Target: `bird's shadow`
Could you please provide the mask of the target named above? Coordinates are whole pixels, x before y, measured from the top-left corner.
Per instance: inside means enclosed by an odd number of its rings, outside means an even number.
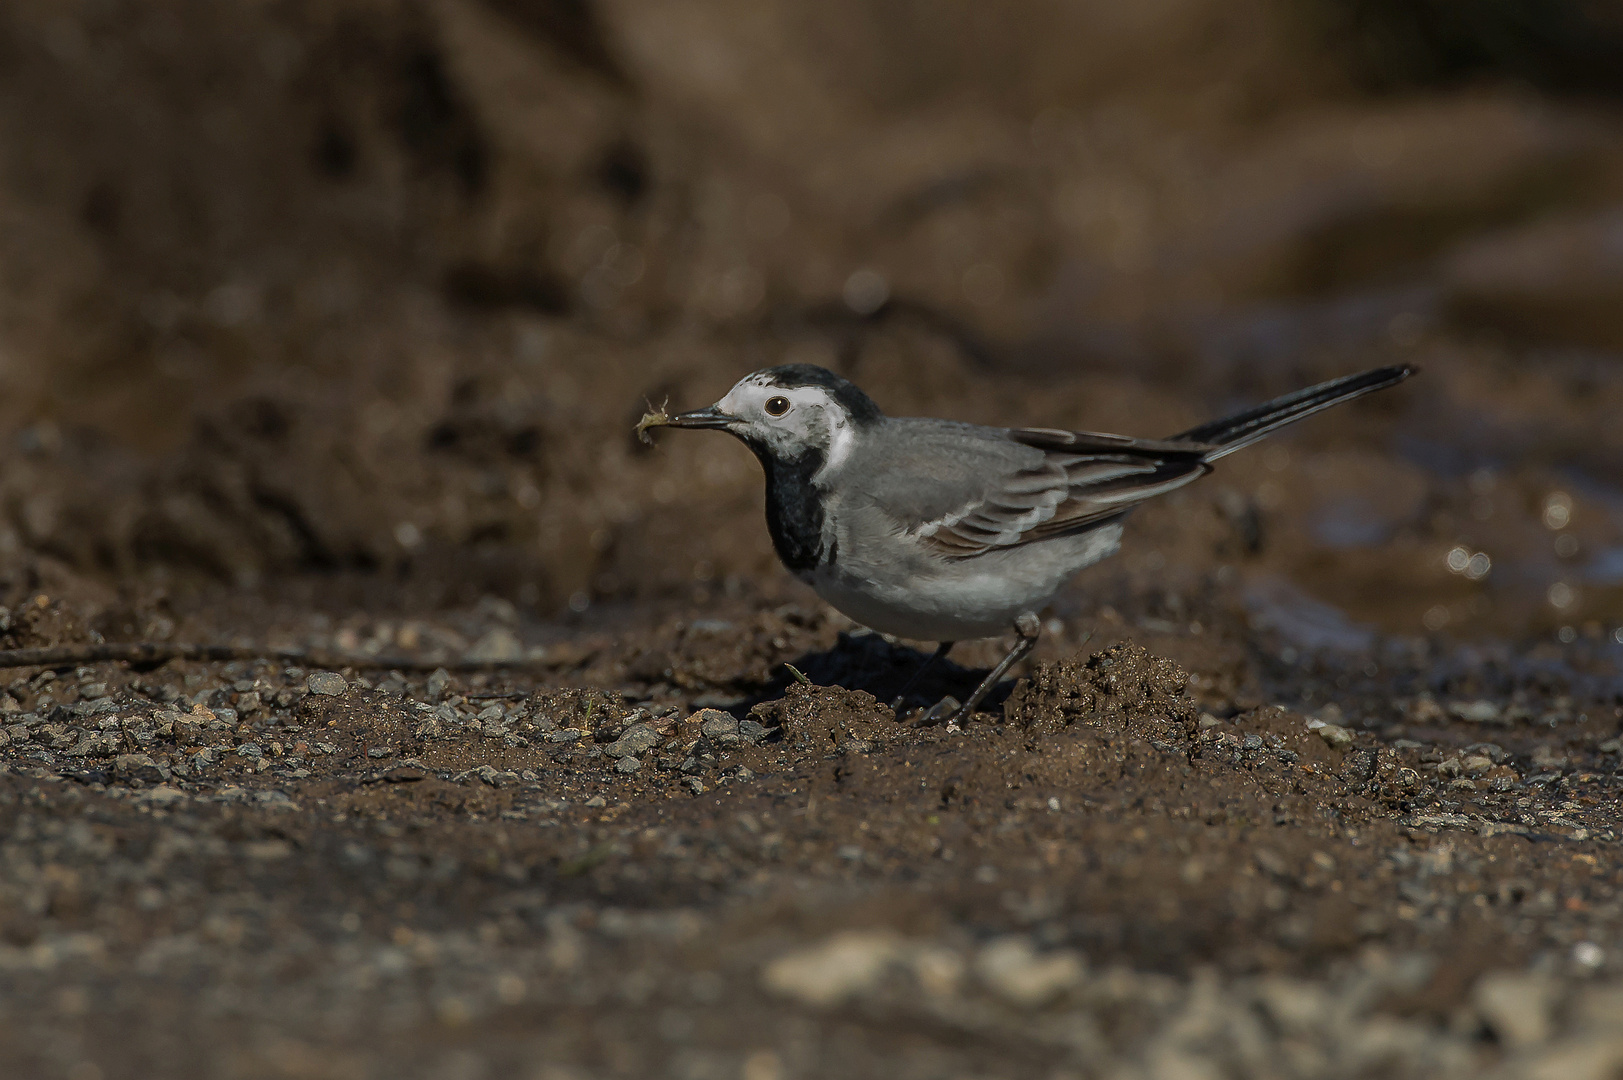
[[[734,709],[741,715],[758,703],[781,698],[794,677],[789,667],[801,672],[812,684],[867,691],[882,704],[890,703],[931,655],[907,646],[890,643],[877,634],[850,634],[842,632],[832,649],[802,654],[789,662],[773,681],[762,686]],[[948,695],[963,701],[991,669],[965,668],[946,658],[935,661],[909,690],[898,711],[899,717],[916,708],[927,708]],[[989,694],[980,708],[996,712],[1014,685],[1006,679]]]

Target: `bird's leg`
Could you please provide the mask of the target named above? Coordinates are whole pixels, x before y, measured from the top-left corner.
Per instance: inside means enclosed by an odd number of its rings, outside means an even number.
[[[1019,616],[1014,623],[1017,639],[1015,645],[993,671],[984,679],[970,696],[948,720],[947,730],[956,732],[973,713],[979,704],[1015,664],[1028,655],[1036,643],[1040,634],[1041,626],[1036,613],[1026,612]]]
[[[920,664],[895,697],[891,703],[891,709],[899,710],[907,696],[933,666],[940,660],[945,657],[956,642],[944,641],[939,643],[933,653]]]

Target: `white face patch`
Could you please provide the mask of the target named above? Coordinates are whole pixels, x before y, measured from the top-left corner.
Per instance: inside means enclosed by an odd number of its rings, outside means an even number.
[[[848,458],[855,441],[855,437],[850,420],[841,413],[834,411],[835,423],[831,432],[831,440],[827,451],[825,464],[818,472],[817,477],[837,468]]]
[[[809,449],[820,451],[826,459],[818,474],[836,466],[849,455],[854,439],[853,425],[844,408],[826,388],[815,386],[781,387],[758,373],[741,379],[716,405],[719,410],[737,418],[739,422],[729,427],[735,434],[757,440],[785,458],[796,458]]]

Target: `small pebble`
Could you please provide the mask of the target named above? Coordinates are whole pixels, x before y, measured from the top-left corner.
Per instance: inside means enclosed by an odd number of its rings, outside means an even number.
[[[615,767],[617,772],[628,775],[637,772],[641,767],[641,763],[638,758],[631,756],[626,756],[621,758]]]
[[[1566,765],[1568,761],[1567,756],[1554,748],[1549,746],[1539,746],[1534,751],[1531,759],[1533,764],[1543,769],[1557,769]]]
[[[719,741],[728,736],[737,736],[739,732],[739,721],[730,715],[715,709],[702,709],[689,718],[689,722],[698,721],[702,735],[714,741]]]
[[[1558,987],[1549,977],[1532,973],[1492,972],[1481,978],[1473,989],[1472,998],[1478,1014],[1501,1043],[1512,1048],[1539,1046],[1550,1037]]]
[[[341,675],[333,672],[314,672],[307,676],[306,683],[307,690],[311,693],[328,696],[341,696],[347,688],[347,683]]]
[[[639,722],[628,726],[618,739],[604,747],[604,753],[612,757],[624,758],[639,755],[657,746],[663,739],[647,724]]]
[[[1350,729],[1336,724],[1324,724],[1313,730],[1329,746],[1336,749],[1344,749],[1352,745],[1354,736]]]
[[[606,801],[602,796],[598,795],[588,799],[584,804],[587,808],[602,808],[606,806]]]
[[[483,782],[492,787],[501,787],[504,783],[518,780],[516,773],[499,771],[493,766],[486,764],[473,771]]]
[[[119,777],[156,783],[167,778],[167,773],[148,754],[122,754],[115,757],[114,770]]]
[[[484,634],[467,652],[466,658],[471,661],[512,661],[520,659],[524,653],[522,643],[512,631],[504,627],[496,627]]]
[[[904,942],[892,932],[884,930],[847,930],[821,941],[789,952],[768,964],[761,975],[767,989],[780,996],[792,998],[816,1007],[834,1006],[877,986],[889,967],[904,955]]]
[[[1502,709],[1492,701],[1480,700],[1472,702],[1455,702],[1450,705],[1448,711],[1460,720],[1477,723],[1495,723],[1502,718]]]
[[[1034,1009],[1082,982],[1085,969],[1080,957],[1068,949],[1040,955],[1028,939],[1020,936],[998,938],[982,948],[975,959],[974,966],[977,975],[987,987],[1010,1004]]]
[[[1260,848],[1252,851],[1252,857],[1258,868],[1275,877],[1288,877],[1290,872],[1289,864],[1277,853],[1269,849]]]

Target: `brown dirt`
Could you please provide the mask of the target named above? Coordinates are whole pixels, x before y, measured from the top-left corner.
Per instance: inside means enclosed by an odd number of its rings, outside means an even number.
[[[19,0],[0,16],[0,648],[127,640],[227,642],[433,658],[531,657],[525,673],[441,676],[247,662],[0,672],[0,1075],[68,1080],[185,1077],[459,1080],[1362,1077],[1616,1080],[1623,1062],[1623,914],[1618,775],[1623,719],[1623,321],[1617,304],[1621,37],[1606,5],[1330,5],[1182,0],[1121,17],[1114,6],[1037,2],[1016,19],[983,4],[337,0],[267,4]],[[760,523],[760,475],[743,450],[716,436],[631,429],[647,407],[705,405],[748,369],[789,359],[838,367],[893,413],[1162,435],[1310,381],[1385,362],[1418,363],[1422,376],[1223,461],[1214,476],[1134,515],[1123,552],[1057,596],[1036,652],[961,736],[916,723],[921,709],[972,688],[1006,643],[962,643],[895,714],[889,703],[933,643],[886,641],[849,624],[780,571]]]
[[[1512,1056],[1492,973],[1532,969],[1506,992],[1550,1013],[1541,1053],[1587,1046],[1594,953],[1618,940],[1617,694],[1587,698],[1577,672],[1462,667],[1445,687],[1432,660],[1386,659],[1347,685],[1255,653],[1236,662],[1219,610],[1191,609],[1203,625],[1152,635],[1178,662],[1125,638],[1065,657],[1067,629],[1051,634],[1044,659],[963,736],[901,722],[867,691],[793,681],[782,664],[858,680],[923,655],[840,630],[831,618],[735,600],[715,612],[774,636],[768,664],[734,632],[599,625],[564,638],[557,679],[350,677],[339,694],[312,693],[309,673],[262,664],[170,664],[146,674],[90,669],[17,679],[0,702],[10,713],[0,790],[6,864],[0,954],[15,1038],[3,1044],[13,1075],[52,1075],[93,1064],[105,1075],[506,1075],[645,1075],[704,1068],[790,1075],[935,1075],[948,1065],[989,1075],[1089,1075],[1153,1060],[1172,1039],[1194,1056],[1243,1068],[1305,1040],[1323,1054],[1346,1054],[1377,1030],[1402,1032],[1382,1075],[1455,1075]],[[1255,1046],[1181,1034],[1205,1010],[1207,1024],[1261,1023]],[[1246,697],[1316,686],[1336,688],[1318,715]],[[1475,680],[1493,679],[1520,711],[1486,717]],[[62,626],[58,599],[15,609],[17,624]],[[949,666],[920,700],[963,686],[975,673]],[[628,775],[624,748],[638,725],[650,734]],[[681,658],[655,672],[649,654]]]

